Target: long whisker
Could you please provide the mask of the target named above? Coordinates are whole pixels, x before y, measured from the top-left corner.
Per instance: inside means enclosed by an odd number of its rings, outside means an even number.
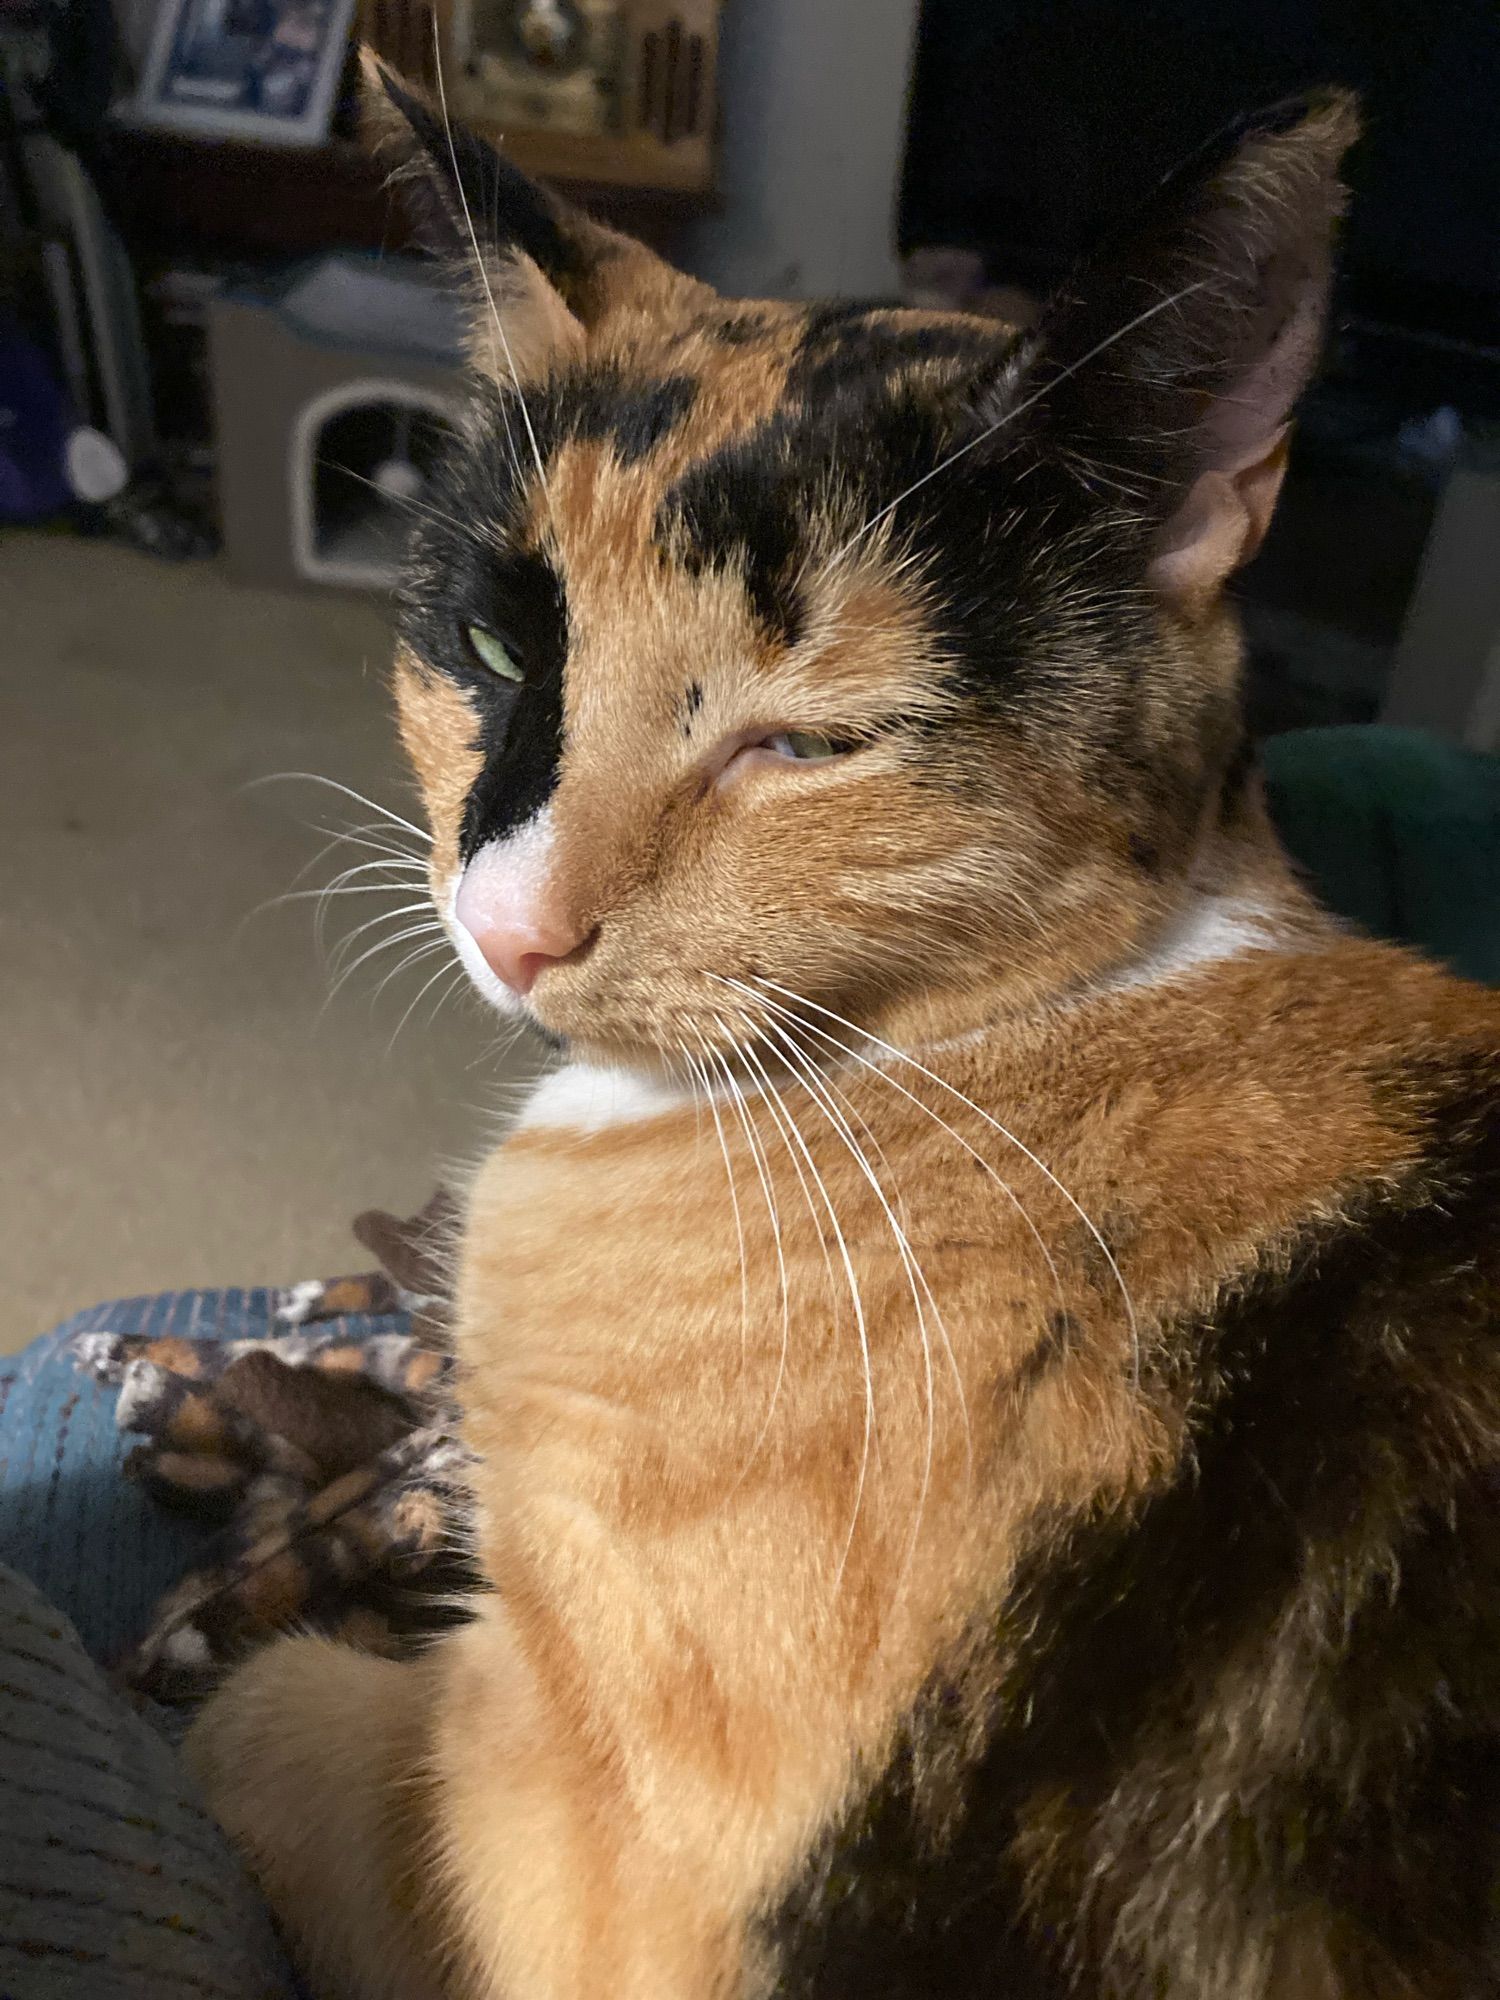
[[[757,982],[838,1023],[886,1053],[916,1069],[952,1097],[964,1104],[1026,1158],[1059,1194],[1084,1225],[1100,1251],[1114,1279],[1122,1299],[1131,1340],[1134,1383],[1140,1387],[1140,1334],[1134,1304],[1117,1260],[1095,1223],[1051,1169],[1018,1137],[966,1095],[909,1054],[834,1012],[769,979]]]
[[[745,1365],[748,1351],[749,1287],[746,1242],[733,1164],[711,1081],[685,1045],[679,1041],[678,1049],[709,1108],[724,1166],[737,1241],[741,1300],[741,1367]]]
[[[432,16],[435,70],[440,107],[455,189],[458,193],[477,269],[516,394],[520,415],[529,440],[544,501],[551,513],[550,495],[538,441],[483,257],[459,170],[448,109],[442,62],[441,38],[438,13],[435,8]]]
[[[377,1002],[389,986],[407,970],[421,961],[435,951],[443,951],[448,944],[446,933],[442,933],[410,951],[385,973],[377,984],[371,997],[372,1003]]]
[[[294,889],[326,857],[344,845],[374,855],[377,860],[393,870],[409,870],[426,874],[430,859],[393,843],[389,838],[377,839],[369,837],[371,830],[365,828],[331,829],[319,823],[314,830],[331,836],[319,850],[305,862],[292,879]]]
[[[834,1271],[833,1259],[818,1204],[813,1200],[812,1191],[798,1154],[787,1138],[776,1107],[767,1096],[763,1089],[754,1094],[764,1103],[789,1159],[818,1241],[824,1267],[828,1296],[836,1324],[840,1309],[839,1288]],[[740,1039],[721,1016],[715,1015],[715,1023],[728,1044],[743,1056],[744,1052]],[[742,1026],[754,1034],[755,1027],[743,1010],[736,1010]]]
[[[779,1106],[825,1207],[838,1249],[849,1291],[859,1342],[864,1383],[864,1431],[860,1466],[849,1530],[835,1575],[835,1589],[841,1584],[861,1512],[869,1461],[875,1438],[875,1405],[869,1333],[856,1271],[835,1207],[811,1153],[790,1110],[751,1046],[741,1043],[740,1053],[759,1079],[769,1105]],[[759,1038],[755,1024],[748,1020],[743,1023]]]
[[[785,1049],[786,1057],[849,1153],[881,1206],[903,1267],[912,1298],[923,1357],[925,1437],[924,1461],[910,1538],[894,1595],[899,1598],[907,1568],[917,1547],[930,1486],[935,1437],[935,1397],[931,1345],[928,1335],[926,1310],[929,1306],[943,1339],[963,1407],[966,1441],[970,1438],[966,1401],[954,1354],[934,1296],[878,1178],[814,1065],[783,1029],[771,1023],[770,1030]],[[966,1452],[972,1478],[972,1442],[967,1443]]]
[[[736,1488],[748,1474],[769,1432],[784,1382],[790,1343],[790,1296],[780,1216],[768,1160],[756,1134],[742,1090],[726,1059],[701,1037],[704,1055],[721,1075],[746,1138],[771,1227],[773,1247],[777,1265],[781,1313],[780,1346],[777,1370],[765,1417],[736,1483]]]
[[[341,871],[321,887],[289,890],[260,902],[239,921],[233,934],[237,942],[251,925],[278,908],[303,901],[314,903],[314,935],[321,951],[329,906],[338,897],[380,895],[391,896],[408,893],[417,886],[416,880],[399,878],[390,862],[381,860],[357,865]],[[357,883],[353,878],[368,871],[376,871],[382,878],[369,883]],[[421,864],[413,862],[412,867],[418,877],[425,872]]]
[[[431,845],[431,835],[425,830],[342,782],[318,773],[295,770],[267,774],[247,782],[246,790],[257,789],[273,783],[297,781],[319,784],[337,792],[376,813],[379,818],[392,824],[411,834],[426,845]]]
[[[397,872],[397,865],[388,860],[377,860],[352,865],[322,887],[288,891],[271,898],[258,907],[263,911],[300,901],[326,902],[334,896],[400,893],[412,885],[398,880],[386,880],[360,885],[351,885],[352,877],[369,872],[380,872],[390,876]],[[425,873],[425,864],[414,860],[404,872]]]
[[[393,843],[389,838],[378,840],[368,838],[372,832],[385,830],[378,821],[367,825],[336,829],[317,823],[313,829],[331,837],[296,871],[291,884],[293,891],[318,864],[340,847],[346,845],[365,850],[383,858],[386,865],[395,868],[425,871],[429,865],[428,858]],[[349,870],[335,876],[334,880],[344,880]]]
[[[408,895],[419,886],[419,881],[396,878],[369,885],[348,885],[330,884],[325,892],[319,895],[314,908],[314,937],[319,953],[326,952],[326,934],[331,902],[335,897],[379,893],[387,896]],[[409,914],[431,906],[430,899],[424,897],[421,901],[408,904],[397,910],[387,910],[381,913],[382,918]],[[330,964],[336,966],[338,955],[346,950],[352,939],[345,938],[330,957]]]
[[[848,1058],[908,1101],[954,1140],[974,1160],[1007,1199],[1032,1238],[1048,1270],[1059,1311],[1065,1311],[1066,1302],[1061,1276],[1051,1251],[1017,1192],[976,1148],[946,1120],[885,1069],[815,1023],[806,1020],[776,1002],[759,995],[760,1001],[802,1032],[816,1036],[833,1051]]]
[[[835,553],[831,562],[838,563],[854,546],[915,493],[1049,395],[1067,379],[1146,322],[1203,288],[1209,281],[1200,279],[1157,301],[1098,342],[986,428],[947,455],[872,516]]]
[[[364,951],[340,973],[329,995],[330,1002],[359,968],[381,952],[414,938],[431,936],[444,941],[447,934],[436,921],[410,927],[390,937],[381,939]]]
[[[404,1011],[393,1032],[387,1045],[387,1055],[391,1052],[400,1033],[423,998],[439,980],[452,969],[450,963],[445,960],[427,979]]]
[[[422,913],[433,914],[430,899],[423,898],[394,909],[383,911],[366,921],[359,924],[341,940],[333,956],[333,969],[337,970],[347,952],[358,938],[381,925],[407,916]]]
[[[963,1380],[941,1311],[925,1274],[912,1249],[906,1227],[869,1160],[864,1148],[855,1141],[849,1118],[859,1116],[846,1094],[839,1090],[833,1078],[817,1064],[813,1053],[797,1042],[788,1028],[773,1022],[767,1025],[783,1044],[810,1091],[829,1096],[828,1109],[882,1207],[891,1228],[909,1278],[919,1284],[943,1343],[963,1418],[966,1437],[966,1456],[972,1472],[972,1442]],[[873,1139],[862,1117],[860,1126]],[[882,1150],[880,1157],[889,1172],[889,1165]],[[923,1307],[914,1297],[920,1319]]]
[[[475,521],[463,522],[457,516],[434,505],[425,497],[391,492],[376,481],[337,459],[318,458],[315,463],[316,468],[347,478],[377,494],[383,503],[438,525],[447,527],[460,537],[473,540],[482,539]]]

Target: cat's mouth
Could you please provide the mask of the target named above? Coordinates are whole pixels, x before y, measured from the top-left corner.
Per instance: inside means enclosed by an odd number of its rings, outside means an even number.
[[[656,1039],[642,1030],[638,1018],[618,1005],[591,1004],[591,962],[600,941],[597,927],[563,951],[534,952],[541,963],[527,964],[525,929],[498,937],[494,927],[465,921],[463,884],[467,871],[459,871],[438,903],[459,959],[479,997],[507,1021],[519,1022],[555,1052],[575,1051],[603,1064],[658,1071],[664,1054]]]

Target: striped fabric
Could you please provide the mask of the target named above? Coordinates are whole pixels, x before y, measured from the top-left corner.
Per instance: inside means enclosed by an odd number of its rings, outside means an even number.
[[[159,1734],[118,1697],[83,1651],[68,1623],[20,1577],[0,1568],[0,1995],[5,2000],[290,2000],[295,1991],[263,1906],[220,1835],[196,1803],[174,1752]]]
[[[272,1331],[275,1294],[263,1289],[168,1294],[101,1305],[80,1314],[15,1357],[0,1357],[0,2000],[293,2000],[299,1991],[285,1965],[261,1902],[216,1830],[194,1802],[186,1775],[163,1735],[114,1691],[93,1661],[111,1664],[141,1634],[156,1599],[195,1562],[207,1531],[164,1513],[120,1468],[131,1443],[114,1426],[115,1391],[79,1365],[72,1344],[79,1333],[98,1331],[205,1339],[262,1336]],[[352,1340],[407,1328],[404,1316],[351,1316],[327,1325]]]

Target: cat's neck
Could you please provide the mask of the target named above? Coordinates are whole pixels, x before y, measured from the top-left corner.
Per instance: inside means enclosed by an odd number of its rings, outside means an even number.
[[[976,956],[960,975],[874,1009],[855,1007],[852,1016],[832,1011],[774,984],[767,985],[766,1003],[820,1014],[827,1049],[868,1041],[912,1053],[1034,1022],[1122,991],[1159,988],[1165,993],[1198,969],[1260,951],[1323,950],[1339,936],[1337,928],[1299,885],[1257,802],[1203,839],[1191,870],[1128,936],[1090,935],[1078,952],[1059,951],[1055,976],[1034,975],[1023,983],[1004,962],[988,966]],[[658,1115],[693,1101],[679,1067],[644,1047],[626,1054],[580,1046],[539,1087],[523,1114],[520,1126],[560,1124],[589,1132]],[[764,1059],[777,1067],[774,1049]]]
[[[968,975],[895,1002],[872,1023],[880,1037],[906,1049],[949,1040],[1015,1021],[1071,1009],[1110,992],[1172,985],[1199,968],[1261,950],[1302,951],[1325,949],[1340,935],[1336,925],[1299,884],[1259,802],[1253,800],[1231,823],[1216,827],[1202,840],[1193,863],[1176,888],[1125,940],[1111,939],[1101,926],[1096,956],[1090,956],[1091,939],[1081,939],[1075,953],[1059,952],[1056,976],[1018,982],[1003,963],[992,968],[976,965]]]

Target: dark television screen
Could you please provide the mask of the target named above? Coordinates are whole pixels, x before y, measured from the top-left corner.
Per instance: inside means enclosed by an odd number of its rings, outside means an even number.
[[[984,251],[994,280],[1042,287],[1148,192],[1159,176],[1233,118],[1310,86],[1338,81],[1356,88],[1365,106],[1366,136],[1351,166],[1357,197],[1343,251],[1346,306],[1390,325],[1486,345],[1500,339],[1500,7],[1492,0],[1344,0],[1051,0],[1041,7],[1016,0],[925,0],[921,20],[900,224],[902,247],[953,245]]]

